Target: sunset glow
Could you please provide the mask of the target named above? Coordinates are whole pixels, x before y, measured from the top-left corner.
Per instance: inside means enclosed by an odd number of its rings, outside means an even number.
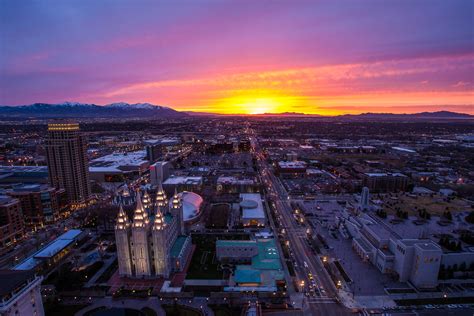
[[[472,16],[473,3],[469,1],[434,1],[428,6],[423,2],[387,1],[355,1],[339,6],[326,2],[223,1],[210,3],[206,6],[183,2],[175,6],[162,3],[155,6],[140,1],[135,5],[120,1],[113,7],[76,1],[47,5],[43,1],[29,5],[13,1],[0,10],[1,37],[5,47],[0,63],[0,104],[17,105],[39,102],[59,103],[65,101],[105,104],[115,102],[147,102],[180,110],[238,114],[252,114],[290,112],[336,115],[346,113],[377,112],[407,113],[443,110],[474,113],[474,64]],[[42,36],[29,37],[33,30]]]

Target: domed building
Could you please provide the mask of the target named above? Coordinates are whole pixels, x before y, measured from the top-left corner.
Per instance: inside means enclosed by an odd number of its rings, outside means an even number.
[[[173,199],[169,202],[169,206],[172,208],[173,203],[177,198],[181,201],[183,212],[183,223],[187,225],[191,224],[197,221],[202,213],[201,210],[203,199],[201,196],[193,192],[184,191],[178,194],[175,192]]]

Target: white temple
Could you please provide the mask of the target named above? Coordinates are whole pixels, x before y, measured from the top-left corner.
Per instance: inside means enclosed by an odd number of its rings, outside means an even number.
[[[161,277],[168,278],[171,273],[182,271],[191,252],[191,238],[184,233],[183,209],[181,200],[177,192],[173,198],[171,205],[167,201],[166,195],[161,186],[156,194],[156,203],[152,203],[150,196],[146,191],[142,197],[139,190],[136,195],[136,206],[131,223],[121,205],[120,207],[115,228],[115,232],[119,270],[120,276],[143,278]]]

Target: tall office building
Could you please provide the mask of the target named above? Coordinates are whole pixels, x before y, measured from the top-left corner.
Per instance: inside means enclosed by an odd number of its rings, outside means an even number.
[[[360,206],[362,210],[367,210],[369,207],[369,188],[365,187],[363,187],[360,200]]]
[[[160,161],[150,166],[150,178],[151,184],[157,186],[155,185],[161,184],[166,180],[167,180],[170,174],[171,164],[172,163],[164,161]]]
[[[91,192],[89,177],[88,162],[86,153],[87,149],[87,144],[85,139],[82,135],[78,123],[54,123],[48,125],[48,136],[46,142],[46,152],[50,182],[53,187],[58,188],[65,189],[69,202],[76,207],[84,203],[89,199]]]

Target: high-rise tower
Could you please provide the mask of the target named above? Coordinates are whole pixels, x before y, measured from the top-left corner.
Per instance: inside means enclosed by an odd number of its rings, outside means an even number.
[[[360,200],[360,208],[363,210],[367,210],[369,207],[369,188],[367,187],[363,187]]]
[[[50,183],[53,187],[58,188],[65,189],[69,201],[74,205],[79,205],[85,203],[90,198],[91,193],[87,155],[87,143],[80,131],[79,123],[53,123],[48,125],[48,135],[46,141],[46,153]]]

